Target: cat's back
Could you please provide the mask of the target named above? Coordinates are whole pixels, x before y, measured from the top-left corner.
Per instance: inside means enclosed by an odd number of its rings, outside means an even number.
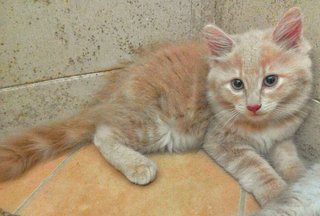
[[[106,84],[101,92],[102,98],[107,99],[113,94],[126,93],[131,96],[139,96],[140,98],[142,91],[144,96],[158,94],[169,96],[169,93],[178,96],[187,96],[197,91],[199,93],[205,91],[205,84],[207,75],[209,71],[209,67],[206,58],[210,54],[206,45],[199,41],[185,41],[183,42],[166,42],[153,44],[148,47],[139,49],[131,62],[126,63],[121,70],[107,75]],[[149,96],[147,100],[151,101]]]
[[[144,104],[153,103],[156,101],[162,112],[164,118],[173,119],[181,119],[180,124],[184,124],[183,129],[186,130],[190,129],[197,119],[207,118],[208,103],[206,97],[206,81],[209,68],[206,57],[209,55],[207,46],[201,42],[195,41],[188,41],[186,42],[159,44],[141,53],[133,66],[129,67],[132,74],[131,83],[131,87]]]
[[[133,69],[133,74],[137,74],[133,79],[132,85],[140,100],[140,104],[147,104],[152,103],[158,109],[156,122],[158,134],[162,138],[158,142],[162,145],[166,145],[169,151],[182,151],[197,146],[201,141],[207,128],[210,111],[206,96],[206,82],[209,69],[207,62],[208,50],[206,45],[196,41],[191,41],[187,42],[162,44],[154,46],[151,50],[143,52]]]
[[[132,63],[128,64],[120,73],[113,74],[107,85],[103,91],[108,92],[103,94],[105,105],[102,113],[101,118],[107,125],[113,125],[123,131],[133,131],[130,140],[133,145],[143,145],[140,143],[152,143],[159,147],[168,149],[170,151],[180,151],[198,146],[202,139],[207,128],[210,111],[206,96],[206,80],[209,69],[206,58],[209,54],[206,45],[195,41],[190,42],[158,44],[141,52]]]
[[[129,70],[132,76],[130,79],[132,86],[138,93],[144,92],[145,93],[154,93],[171,101],[172,104],[184,102],[181,104],[190,103],[189,99],[199,99],[204,95],[205,91],[206,79],[209,69],[206,59],[208,52],[207,48],[201,42],[193,41],[187,42],[157,44],[141,52],[135,62],[126,70]]]

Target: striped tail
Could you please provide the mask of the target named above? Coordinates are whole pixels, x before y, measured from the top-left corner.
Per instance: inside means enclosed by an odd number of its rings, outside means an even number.
[[[37,163],[57,156],[84,142],[89,142],[91,139],[95,129],[95,125],[92,118],[86,113],[80,113],[80,115],[75,116],[66,120],[47,126],[38,127],[24,133],[23,134],[8,140],[3,143],[0,143],[0,181],[5,181],[17,177]]]

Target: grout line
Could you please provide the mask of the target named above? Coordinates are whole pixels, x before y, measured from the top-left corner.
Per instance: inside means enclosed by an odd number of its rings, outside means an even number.
[[[96,72],[98,73],[93,73],[82,75],[73,76],[60,78],[49,80],[42,81],[31,83],[20,85],[15,86],[11,87],[7,87],[0,89],[0,93],[5,92],[13,91],[18,90],[35,87],[47,85],[52,83],[67,82],[77,80],[84,78],[88,78],[97,76],[101,76],[107,72]]]
[[[76,80],[82,78],[92,77],[94,76],[103,75],[103,74],[114,70],[118,70],[123,68],[124,67],[120,65],[114,67],[98,71],[89,72],[81,74],[61,77],[45,80],[40,80],[27,83],[20,84],[16,84],[4,87],[0,87],[0,93],[3,92],[20,89],[41,85],[45,85],[52,82],[67,81],[72,80]]]
[[[320,101],[314,98],[311,100],[316,103],[320,104]]]
[[[246,193],[241,187],[240,189],[240,196],[239,205],[239,209],[238,216],[245,216],[245,209],[246,197]]]
[[[55,176],[73,156],[80,148],[81,147],[77,147],[72,150],[72,151],[68,153],[65,159],[58,164],[56,168],[52,171],[50,175],[45,178],[38,186],[38,187],[33,190],[29,196],[24,199],[21,203],[15,210],[13,213],[13,214],[17,214],[25,207],[29,204],[36,195],[39,191],[40,192],[43,187]]]

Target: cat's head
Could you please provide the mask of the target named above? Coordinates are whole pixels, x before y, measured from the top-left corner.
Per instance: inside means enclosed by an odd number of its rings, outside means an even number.
[[[229,35],[214,25],[208,25],[204,28],[203,33],[210,50],[211,54],[209,58],[210,70],[208,77],[208,93],[209,101],[214,104],[217,112],[221,112],[221,117],[226,116],[225,122],[234,117],[256,122],[268,120],[280,120],[296,113],[303,112],[303,107],[310,96],[312,76],[311,69],[311,61],[308,54],[310,47],[309,43],[305,40],[302,34],[302,20],[299,8],[292,8],[287,11],[274,28],[270,29],[249,31],[245,33],[237,35]]]

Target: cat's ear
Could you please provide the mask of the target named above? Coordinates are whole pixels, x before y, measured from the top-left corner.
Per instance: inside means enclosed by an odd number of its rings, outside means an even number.
[[[273,32],[273,40],[279,45],[287,49],[291,49],[296,47],[300,45],[302,34],[302,18],[300,10],[298,7],[293,7],[287,11],[278,23]]]
[[[219,28],[213,25],[208,25],[204,27],[203,32],[204,37],[213,56],[220,57],[224,56],[231,52],[234,45],[234,43],[232,39],[224,32]]]

